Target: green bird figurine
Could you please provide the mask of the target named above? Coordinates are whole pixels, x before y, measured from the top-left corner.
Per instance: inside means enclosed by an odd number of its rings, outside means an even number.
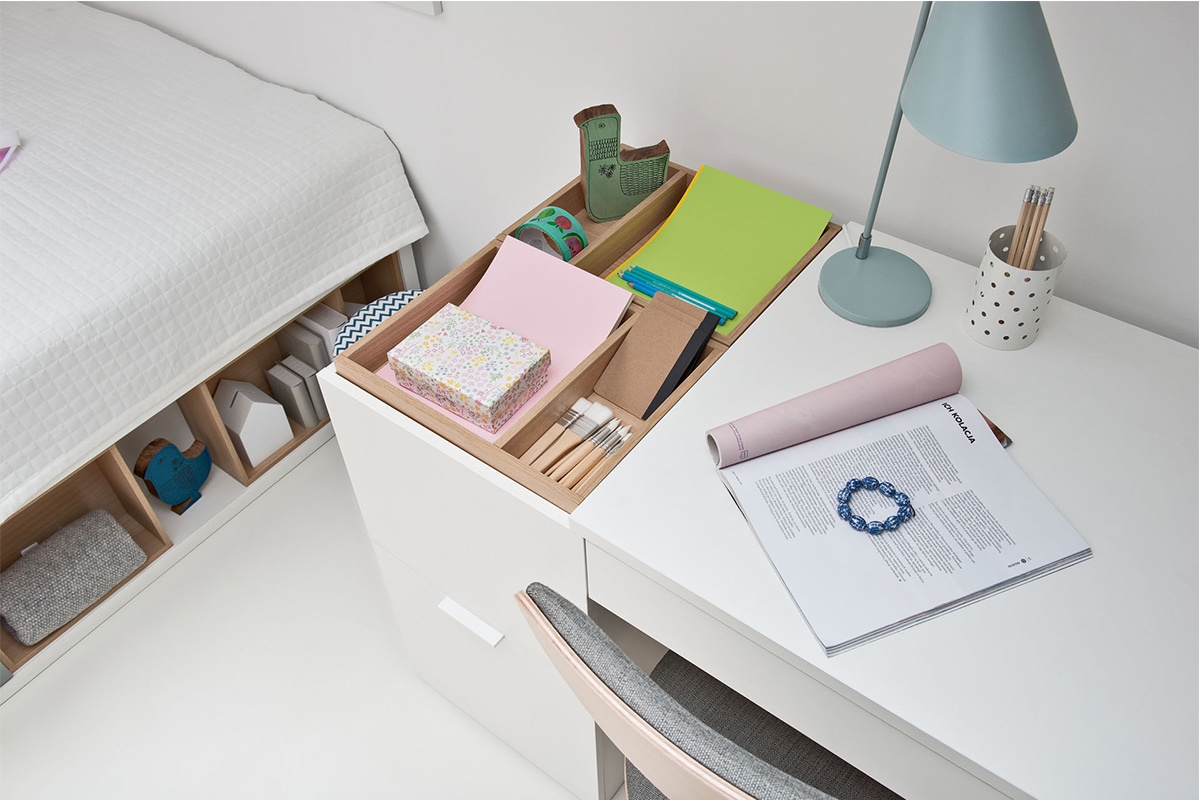
[[[620,152],[620,115],[612,104],[602,104],[585,109],[573,117],[581,136],[581,180],[584,190],[586,211],[594,221],[607,221],[622,217],[665,182],[670,154],[665,139],[654,145]]]

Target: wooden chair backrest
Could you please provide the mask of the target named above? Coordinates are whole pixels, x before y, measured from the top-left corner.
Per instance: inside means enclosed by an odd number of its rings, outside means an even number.
[[[525,591],[516,594],[516,599],[542,648],[592,718],[623,754],[667,797],[680,800],[755,800],[751,796],[706,768],[656,730],[614,693],[583,661],[563,638]]]

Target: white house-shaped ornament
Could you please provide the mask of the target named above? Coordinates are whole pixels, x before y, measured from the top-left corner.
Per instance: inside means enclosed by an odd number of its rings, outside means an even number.
[[[265,392],[247,382],[222,379],[213,398],[219,413],[241,458],[252,467],[256,466],[290,441],[293,434],[283,406]]]

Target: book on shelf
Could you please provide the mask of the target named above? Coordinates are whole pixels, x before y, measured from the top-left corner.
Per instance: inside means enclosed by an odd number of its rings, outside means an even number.
[[[961,393],[961,366],[949,345],[939,344],[709,431],[709,444],[721,477],[827,656],[836,654],[1087,559],[1092,552],[1081,536],[1017,466],[977,409]],[[908,495],[914,516],[879,534],[856,530],[838,514],[838,494],[850,480],[870,476]],[[852,512],[864,520],[881,521],[897,513],[897,502],[879,491],[857,490],[851,495]]]

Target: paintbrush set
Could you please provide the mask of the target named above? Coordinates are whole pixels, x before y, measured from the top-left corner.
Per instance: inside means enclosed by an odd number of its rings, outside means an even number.
[[[1031,184],[1025,192],[1021,205],[1019,216],[1008,253],[1007,263],[1022,269],[1032,269],[1035,261],[1055,190],[1053,186],[1045,189]]]
[[[631,426],[621,426],[621,421],[613,416],[612,410],[600,403],[580,398],[540,439],[522,455],[521,460],[567,489],[572,489],[585,482],[602,468],[603,462],[624,444],[631,437]]]

